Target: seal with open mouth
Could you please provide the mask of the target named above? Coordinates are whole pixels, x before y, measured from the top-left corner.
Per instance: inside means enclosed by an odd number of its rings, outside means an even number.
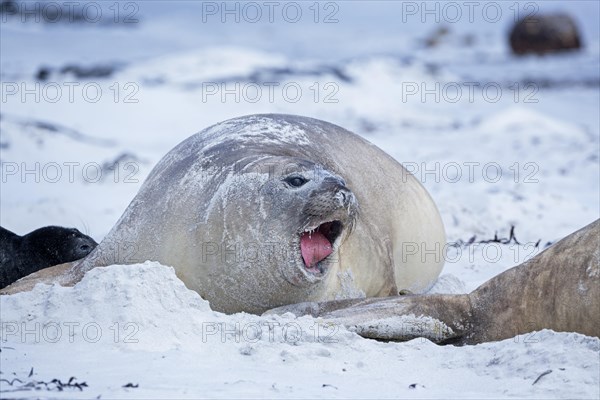
[[[116,264],[128,264],[150,260],[173,266],[184,283],[210,302],[214,310],[226,312],[242,311],[260,313],[271,308],[292,303],[393,295],[404,289],[417,294],[428,289],[438,276],[443,265],[444,229],[436,206],[423,186],[394,159],[362,138],[338,126],[319,120],[298,116],[269,114],[240,117],[217,124],[190,137],[171,150],[155,167],[121,218],[97,248],[84,260],[51,268],[14,284],[5,293],[23,290],[40,281],[74,284],[91,268]]]

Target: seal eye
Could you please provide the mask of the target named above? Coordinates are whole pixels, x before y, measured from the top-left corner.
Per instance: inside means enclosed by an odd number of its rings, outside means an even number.
[[[294,187],[300,187],[304,185],[307,181],[305,178],[297,176],[293,176],[285,179],[286,182],[290,185]]]

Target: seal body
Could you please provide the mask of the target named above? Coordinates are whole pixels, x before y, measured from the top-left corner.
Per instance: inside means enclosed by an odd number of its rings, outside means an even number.
[[[252,115],[222,122],[192,136],[171,150],[155,167],[121,218],[93,253],[64,272],[50,274],[63,284],[76,282],[90,268],[115,264],[128,264],[150,260],[173,266],[187,287],[196,291],[218,311],[259,313],[277,306],[299,302],[393,295],[404,289],[416,293],[427,290],[438,276],[443,265],[442,249],[445,242],[445,234],[438,210],[423,186],[396,161],[381,150],[360,137],[340,127],[320,120],[290,115]]]
[[[97,246],[96,242],[90,237],[73,228],[69,228],[54,226],[48,226],[33,231],[23,236],[18,235],[0,226],[0,288],[4,288],[23,277],[40,270],[51,266],[84,258]]]
[[[528,16],[515,23],[510,33],[509,40],[511,48],[514,54],[518,55],[531,54],[531,53],[540,55],[558,52],[571,51],[582,48],[581,37],[574,19],[569,15],[562,13],[555,14]]]

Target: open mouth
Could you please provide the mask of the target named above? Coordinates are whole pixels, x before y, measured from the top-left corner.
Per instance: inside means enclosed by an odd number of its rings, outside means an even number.
[[[334,251],[334,246],[336,241],[343,231],[343,224],[339,221],[329,221],[321,224],[311,229],[307,229],[300,234],[300,247],[302,259],[306,270],[311,273],[316,275],[320,275],[324,274],[326,265],[329,257]]]

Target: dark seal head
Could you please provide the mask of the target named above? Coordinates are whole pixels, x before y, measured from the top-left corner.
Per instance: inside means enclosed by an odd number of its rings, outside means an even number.
[[[20,236],[0,227],[0,287],[4,287],[27,275],[48,267],[81,259],[88,255],[97,245],[93,239],[74,228],[68,228],[56,226],[47,226],[33,231],[26,235]]]
[[[50,266],[81,259],[88,255],[97,245],[93,239],[74,228],[68,228],[56,226],[47,226],[33,231],[22,237],[21,242],[22,249],[26,249],[48,261]]]

